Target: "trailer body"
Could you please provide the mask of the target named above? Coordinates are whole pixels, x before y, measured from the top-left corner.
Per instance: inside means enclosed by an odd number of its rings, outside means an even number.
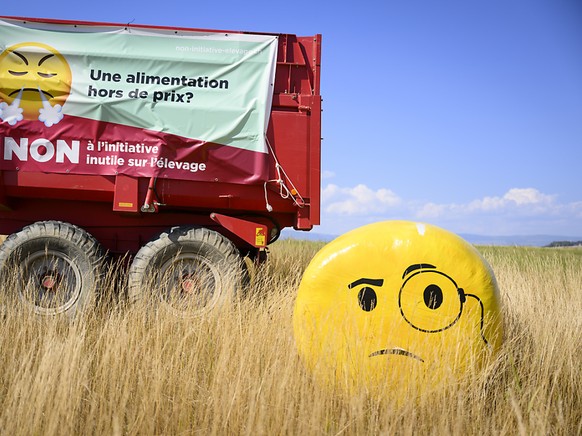
[[[231,240],[242,254],[252,254],[271,243],[285,226],[307,231],[320,222],[320,174],[321,108],[320,81],[321,35],[302,37],[289,34],[275,34],[123,24],[79,22],[0,16],[0,234],[11,234],[32,223],[49,220],[70,223],[88,231],[109,253],[134,253],[166,229],[176,226],[194,226],[213,229]]]

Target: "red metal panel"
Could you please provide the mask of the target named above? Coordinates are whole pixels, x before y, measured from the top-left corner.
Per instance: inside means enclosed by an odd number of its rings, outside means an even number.
[[[268,237],[267,226],[265,225],[225,215],[213,213],[210,216],[213,220],[228,230],[256,248],[262,248],[267,245]]]
[[[124,175],[117,175],[115,179],[115,185],[113,205],[113,211],[118,212],[136,213],[139,211],[138,196],[138,179],[136,178]]]

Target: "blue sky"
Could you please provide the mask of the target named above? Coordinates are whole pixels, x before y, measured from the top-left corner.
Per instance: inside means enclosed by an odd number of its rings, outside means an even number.
[[[67,0],[51,2],[33,0],[25,2],[4,2],[0,14],[81,20],[105,21],[232,30],[291,33],[302,35],[323,34],[322,62],[323,128],[322,173],[322,225],[314,231],[335,235],[366,223],[386,219],[407,219],[425,221],[456,232],[487,235],[534,234],[582,236],[582,3],[578,0],[395,0],[350,2],[293,0],[288,2],[256,1],[187,2],[121,1],[82,2]]]

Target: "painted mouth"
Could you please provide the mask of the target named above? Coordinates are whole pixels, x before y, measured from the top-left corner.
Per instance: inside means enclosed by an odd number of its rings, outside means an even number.
[[[417,355],[401,348],[393,348],[389,349],[384,349],[376,351],[370,354],[369,357],[372,357],[380,355],[389,355],[387,354],[395,355],[399,355],[408,357],[412,358],[421,362],[424,362],[424,359]]]
[[[24,92],[26,91],[39,92],[39,89],[35,88],[22,88],[23,93]],[[46,91],[42,90],[41,90],[43,94],[50,98],[51,99],[53,99],[55,97],[50,93]],[[10,93],[9,96],[11,97],[17,94],[21,91],[21,88]]]

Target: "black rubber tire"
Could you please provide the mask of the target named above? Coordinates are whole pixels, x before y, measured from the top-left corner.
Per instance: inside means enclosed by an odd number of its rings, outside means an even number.
[[[129,270],[128,287],[128,295],[130,302],[144,301],[152,302],[180,317],[194,317],[204,314],[221,303],[233,298],[241,284],[242,262],[238,250],[231,241],[219,233],[205,228],[178,226],[171,229],[141,248],[134,258]]]
[[[34,223],[9,236],[0,247],[0,278],[5,285],[4,292],[11,292],[11,296],[17,296],[17,304],[23,304],[37,314],[50,316],[63,314],[69,316],[73,316],[82,312],[88,307],[94,304],[96,292],[100,288],[102,277],[102,266],[103,254],[99,243],[86,231],[72,224],[58,221],[45,221]]]

